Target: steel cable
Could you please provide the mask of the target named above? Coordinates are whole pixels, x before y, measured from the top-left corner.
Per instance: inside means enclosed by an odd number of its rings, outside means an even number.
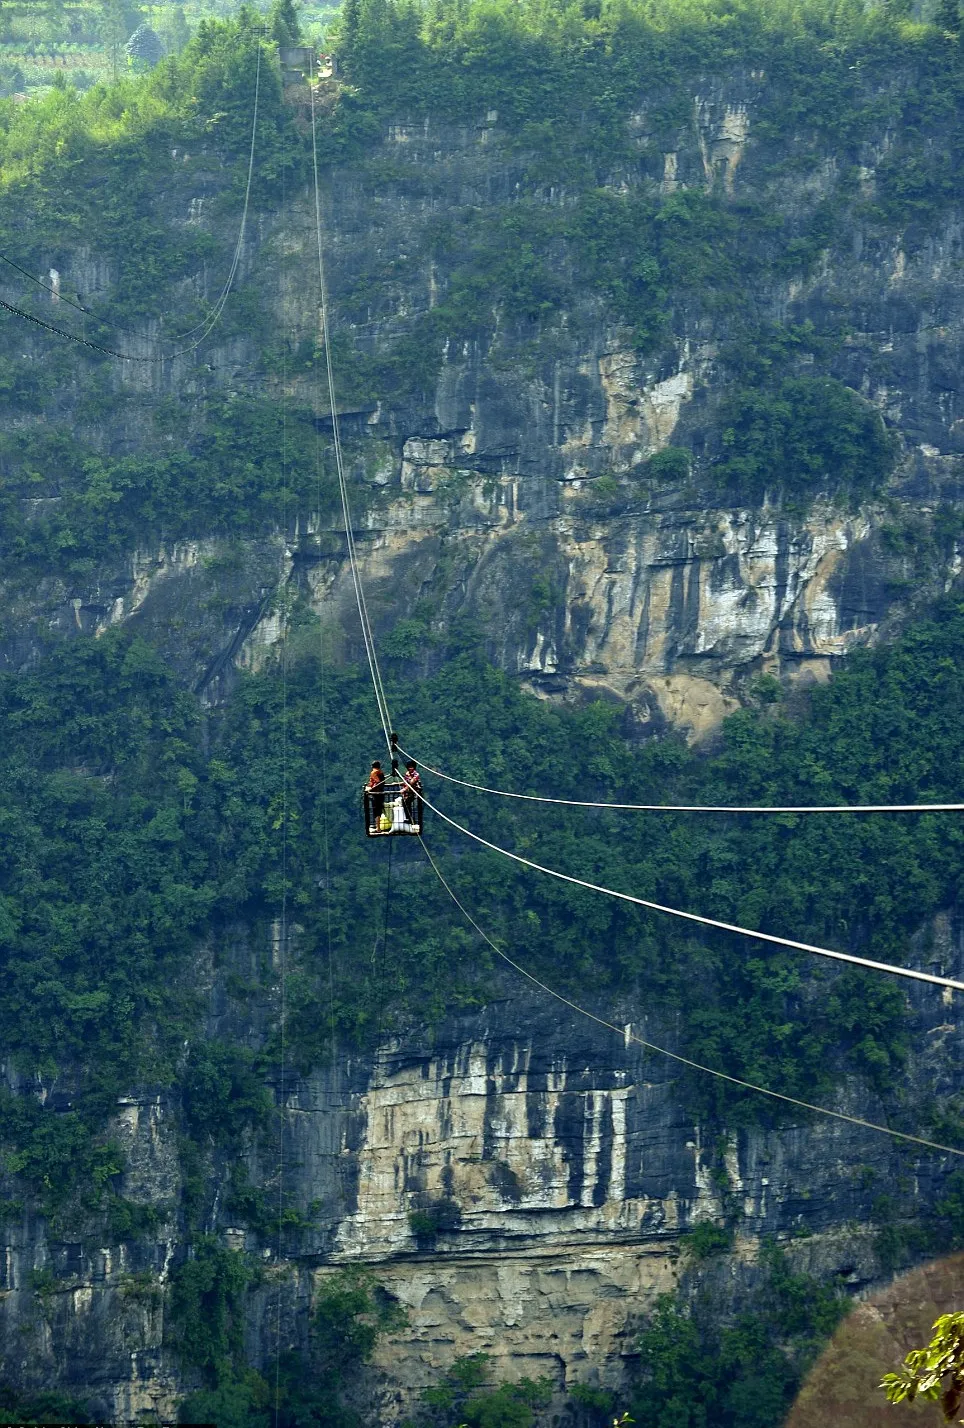
[[[736,1077],[650,1042],[584,1008],[543,982],[509,956],[488,936],[471,915],[447,882],[420,835],[419,841],[428,861],[445,890],[474,930],[501,959],[544,993],[586,1018],[651,1052],[664,1056],[691,1069],[714,1077],[739,1087],[806,1110],[867,1129],[941,1153],[964,1157],[964,1150],[948,1146],[800,1099]]]
[[[334,455],[352,579],[365,649],[386,745],[391,753],[391,720],[377,659],[365,595],[358,568],[344,465],[336,398],[330,338],[328,297],[324,258],[323,227],[318,173],[315,98],[314,86],[310,86],[311,102],[312,163],[318,274],[329,403],[332,422]]]
[[[545,866],[493,843],[460,824],[433,805],[423,793],[422,797],[424,804],[446,823],[488,849],[529,868],[567,883],[654,911],[704,926],[839,961],[955,990],[964,991],[964,983],[936,975],[873,960],[751,929],[671,907],[587,881]]]
[[[964,811],[964,803],[825,805],[694,805],[642,804],[568,799],[513,792],[477,784],[442,772],[421,759],[417,759],[419,766],[434,776],[472,791],[512,799],[551,805],[622,811],[738,814],[895,813]],[[399,752],[405,757],[415,759],[408,751],[400,748]]]

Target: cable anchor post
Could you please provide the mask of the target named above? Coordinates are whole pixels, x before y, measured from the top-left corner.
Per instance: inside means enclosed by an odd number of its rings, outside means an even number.
[[[393,778],[397,778],[399,771],[399,739],[397,733],[391,731],[390,738],[391,770]]]

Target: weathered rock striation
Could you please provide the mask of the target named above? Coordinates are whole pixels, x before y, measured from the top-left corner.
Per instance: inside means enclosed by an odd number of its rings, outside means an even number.
[[[285,1199],[306,1216],[306,1227],[287,1232],[282,1248],[235,1223],[220,1207],[230,1165],[218,1167],[207,1229],[263,1258],[266,1282],[256,1294],[247,1337],[253,1362],[271,1367],[279,1298],[284,1345],[303,1342],[313,1285],[340,1264],[368,1264],[406,1313],[406,1327],[383,1341],[362,1391],[372,1421],[396,1424],[458,1355],[485,1351],[506,1378],[547,1375],[560,1389],[577,1383],[618,1388],[634,1359],[634,1326],[688,1267],[683,1235],[701,1221],[735,1217],[740,1227],[719,1291],[728,1304],[753,1280],[762,1237],[776,1236],[799,1268],[838,1275],[857,1290],[879,1279],[871,1206],[885,1188],[898,1216],[913,1216],[947,1172],[939,1157],[906,1152],[886,1137],[846,1122],[791,1114],[780,1127],[709,1132],[681,1111],[677,1067],[629,1040],[629,1034],[672,1045],[672,1027],[651,1025],[644,1007],[625,1005],[623,1038],[512,984],[483,1011],[385,1040],[368,1055],[352,1055],[285,1087]],[[183,1233],[172,1213],[179,1185],[176,1106],[164,1095],[128,1099],[118,1110],[115,1133],[127,1152],[124,1195],[160,1212],[157,1234],[112,1250],[60,1239],[31,1214],[5,1223],[0,1307],[4,1371],[21,1384],[60,1383],[118,1417],[169,1413],[189,1382],[164,1337],[168,1272],[183,1253]],[[935,1075],[948,1095],[964,1086],[960,1032],[938,991],[915,990],[914,1044],[922,1049],[908,1076]],[[249,1152],[251,1178],[277,1188],[278,1142]],[[835,1105],[847,1114],[878,1121],[887,1113],[872,1097],[850,1090]],[[964,969],[962,930],[943,928],[942,965],[955,977]],[[443,1207],[437,1229],[426,1232],[417,1220]]]
[[[540,330],[523,322],[447,346],[427,396],[343,400],[363,575],[379,637],[410,616],[442,631],[459,613],[479,616],[494,659],[545,697],[605,695],[629,704],[640,736],[671,725],[708,736],[760,672],[822,680],[837,658],[958,578],[962,554],[953,540],[920,559],[888,536],[961,501],[964,419],[962,229],[955,217],[914,251],[853,231],[850,249],[758,296],[770,321],[847,324],[831,370],[882,412],[902,443],[897,473],[880,497],[850,510],[828,490],[791,509],[771,497],[748,509],[712,489],[713,411],[720,398],[722,330],[681,310],[662,353],[644,359],[598,296],[581,291]],[[247,1330],[252,1361],[269,1362],[278,1299],[285,1344],[303,1341],[313,1283],[340,1264],[369,1263],[408,1313],[408,1329],[383,1344],[367,1387],[373,1420],[392,1425],[456,1355],[485,1349],[508,1376],[548,1374],[556,1384],[619,1384],[633,1352],[632,1324],[681,1276],[681,1235],[702,1219],[735,1215],[741,1229],[727,1267],[732,1293],[751,1279],[762,1236],[777,1235],[797,1264],[863,1285],[875,1277],[870,1206],[884,1184],[905,1216],[947,1168],[849,1123],[800,1117],[770,1130],[732,1130],[720,1141],[686,1118],[670,1062],[507,984],[503,997],[480,1012],[405,1033],[284,1087],[285,1191],[307,1220],[277,1247],[229,1219],[221,1195],[231,1168],[217,1159],[207,1230],[261,1257],[265,1272]],[[168,1275],[184,1252],[176,1100],[165,1091],[131,1088],[114,1127],[126,1155],[122,1193],[157,1212],[157,1229],[111,1250],[60,1238],[29,1207],[4,1219],[0,1295],[1,1371],[19,1384],[58,1384],[89,1397],[106,1419],[170,1414],[189,1382],[164,1336]],[[203,700],[220,700],[238,668],[258,668],[281,636],[276,594],[289,586],[351,650],[357,636],[344,541],[330,515],[306,505],[274,532],[234,542],[202,530],[175,542],[147,533],[139,550],[105,561],[96,578],[53,571],[29,585],[3,574],[0,662],[25,668],[48,638],[130,624],[156,643]],[[497,116],[472,129],[393,123],[371,168],[338,170],[331,183],[331,269],[338,324],[373,359],[444,297],[446,275],[424,236],[436,214],[511,203],[524,179],[525,158],[500,146]],[[743,79],[694,96],[692,121],[658,160],[662,193],[708,184],[772,199],[754,126],[760,80]],[[143,414],[168,393],[255,392],[265,385],[254,341],[235,335],[208,354],[210,369],[115,369],[118,421],[89,434],[114,454],[133,448]],[[293,345],[318,335],[318,313],[289,275],[310,272],[312,231],[305,198],[261,219],[243,261]],[[935,993],[914,991],[916,1063],[949,1095],[964,1089],[959,1018]],[[784,177],[780,201],[789,206],[833,194],[839,181],[831,154],[801,177]],[[650,1025],[645,1006],[595,1008],[637,1034],[672,1048],[674,1027]],[[657,481],[646,462],[671,444],[695,453],[691,480]],[[286,399],[311,406],[323,436],[332,424],[314,375],[292,374]],[[87,255],[63,263],[64,279],[92,294],[110,282]],[[251,1180],[272,1185],[278,1157],[267,1144],[248,1150]],[[964,971],[964,943],[952,918],[939,951],[951,976]],[[875,1121],[885,1110],[852,1088],[837,1109]],[[654,157],[645,108],[629,121],[640,155]],[[415,1233],[410,1216],[445,1209],[436,1233]],[[245,1033],[258,1043],[271,1010],[264,1000]],[[628,167],[609,188],[652,182]],[[874,186],[874,146],[868,146],[860,183]],[[542,202],[565,207],[566,192],[546,188]],[[391,281],[364,282],[400,257]]]
[[[757,295],[760,319],[844,334],[830,360],[830,371],[879,409],[901,440],[902,458],[884,499],[850,511],[835,502],[833,483],[806,506],[733,506],[707,484],[720,444],[713,417],[726,377],[719,359],[727,322],[680,308],[658,356],[641,357],[598,295],[571,284],[566,304],[540,326],[493,317],[489,335],[449,342],[422,395],[342,398],[366,581],[381,633],[419,607],[440,630],[460,611],[482,616],[494,658],[549,695],[605,690],[635,703],[644,727],[665,719],[700,735],[715,727],[755,673],[824,678],[835,657],[869,640],[915,596],[939,591],[960,572],[960,551],[946,541],[926,560],[888,544],[888,532],[959,501],[964,434],[960,352],[964,327],[960,222],[950,214],[942,229],[909,251],[853,218],[848,252],[837,246],[805,277],[789,276]],[[1,656],[8,667],[23,665],[45,629],[96,631],[135,619],[210,699],[218,699],[233,666],[257,663],[278,634],[270,608],[278,583],[292,579],[339,628],[351,619],[347,574],[336,522],[306,509],[290,512],[286,544],[302,565],[285,561],[277,541],[255,541],[235,568],[207,531],[180,543],[154,542],[104,568],[95,586],[52,575],[26,592],[8,585]],[[328,196],[330,268],[336,321],[365,361],[389,354],[446,295],[446,263],[432,256],[432,224],[531,201],[564,211],[576,197],[531,180],[524,155],[501,144],[497,118],[474,128],[392,124],[371,163],[335,171]],[[766,81],[744,77],[694,96],[693,121],[660,159],[663,192],[718,186],[726,197],[802,209],[835,197],[844,182],[830,153],[775,182],[773,140],[754,133]],[[153,402],[171,393],[258,393],[265,389],[254,341],[232,335],[195,371],[187,358],[159,368],[115,365],[116,424],[94,433],[108,451],[131,450]],[[292,275],[310,273],[314,232],[308,203],[300,198],[284,212],[263,216],[244,252],[243,275],[258,284],[292,346],[318,336],[318,311]],[[644,107],[629,121],[640,164],[610,176],[609,192],[649,192],[656,145]],[[690,482],[652,479],[645,463],[670,443],[690,449],[696,462]],[[286,381],[287,400],[316,407],[321,432],[331,428],[318,375],[295,370]],[[88,254],[78,253],[62,277],[93,295],[110,281]],[[350,361],[336,376],[343,390],[375,391]],[[861,182],[870,189],[880,145],[866,143]],[[202,175],[190,212],[208,200],[211,178]]]

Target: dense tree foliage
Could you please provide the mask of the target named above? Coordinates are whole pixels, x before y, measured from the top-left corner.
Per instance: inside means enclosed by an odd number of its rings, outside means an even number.
[[[69,1099],[12,1101],[3,1114],[8,1167],[65,1213],[72,1193],[85,1213],[102,1208],[119,1163],[99,1130],[117,1092],[139,1082],[181,1082],[188,1128],[204,1143],[232,1143],[268,1112],[260,1083],[278,1048],[266,1045],[260,1059],[229,1044],[197,1044],[189,967],[201,935],[219,945],[241,918],[254,928],[278,915],[283,891],[299,931],[289,992],[289,1053],[304,1068],[331,1054],[329,1029],[361,1042],[416,1015],[430,1022],[490,994],[500,971],[446,898],[415,847],[399,852],[392,892],[392,936],[384,941],[385,849],[359,836],[358,788],[378,739],[373,704],[363,673],[319,662],[317,636],[305,624],[287,668],[244,680],[228,707],[203,730],[196,707],[146,645],[120,632],[56,649],[34,672],[0,678],[0,712],[4,725],[0,877],[0,1031],[18,1066],[47,1085],[70,1085]],[[731,717],[716,755],[701,758],[673,739],[632,747],[620,736],[618,711],[602,703],[564,712],[524,696],[474,650],[452,651],[435,676],[416,685],[397,667],[391,697],[408,745],[434,763],[497,786],[583,797],[710,802],[914,801],[948,798],[962,783],[964,610],[950,603],[888,650],[857,657],[792,718],[773,703]],[[678,1026],[677,1046],[733,1073],[812,1100],[849,1068],[869,1078],[897,1118],[920,1128],[926,1107],[900,1107],[905,991],[892,982],[726,936],[689,933],[668,920],[516,870],[429,821],[431,846],[478,919],[533,970],[584,1001],[631,993]],[[960,896],[961,832],[948,817],[708,819],[568,810],[551,813],[450,792],[429,781],[429,797],[493,839],[574,874],[728,920],[903,961],[930,955],[907,941],[922,921]],[[693,1107],[734,1121],[772,1116],[769,1106],[701,1080],[686,1089]]]
[[[360,1428],[361,1418],[346,1400],[360,1368],[368,1362],[380,1335],[404,1325],[405,1315],[369,1273],[352,1269],[336,1271],[320,1283],[311,1312],[305,1349],[284,1351],[278,1358],[272,1383],[247,1365],[239,1333],[243,1293],[257,1277],[244,1257],[219,1247],[207,1237],[175,1276],[172,1310],[176,1326],[176,1339],[187,1362],[202,1366],[207,1384],[183,1400],[179,1418],[185,1423],[214,1422],[221,1428],[309,1428]]]
[[[747,1297],[735,1324],[721,1324],[710,1294],[697,1291],[691,1304],[665,1297],[639,1338],[640,1373],[629,1407],[631,1419],[641,1428],[772,1428],[782,1420],[808,1367],[849,1306],[837,1287],[819,1283],[807,1275],[792,1272],[781,1252],[771,1246],[764,1249],[765,1272],[761,1284]]]
[[[317,434],[309,412],[284,408],[277,402],[227,398],[208,403],[204,426],[186,446],[172,448],[176,414],[163,406],[152,415],[156,440],[172,439],[165,449],[111,459],[81,443],[70,431],[55,426],[0,433],[0,467],[7,465],[8,479],[0,485],[0,533],[12,571],[19,568],[26,577],[55,560],[59,569],[75,576],[91,572],[108,554],[121,552],[150,536],[171,540],[200,530],[232,536],[273,528],[283,496],[295,506],[334,512],[337,490],[333,475],[318,461]],[[36,509],[30,498],[40,488],[49,494]],[[279,457],[284,432],[285,460]],[[49,387],[56,381],[56,368],[49,378]]]
[[[898,1372],[885,1375],[881,1385],[891,1403],[920,1400],[939,1401],[945,1421],[955,1421],[964,1401],[964,1313],[941,1315],[934,1324],[931,1340],[924,1348],[909,1352]]]
[[[2,1382],[0,1386],[0,1402],[6,1420],[20,1424],[70,1423],[83,1424],[95,1421],[84,1401],[54,1390],[42,1391],[22,1391]]]
[[[720,408],[724,457],[715,470],[716,478],[745,499],[760,500],[774,483],[790,496],[800,497],[818,489],[860,496],[869,495],[892,467],[895,442],[887,434],[879,414],[848,389],[830,379],[786,378],[775,392],[760,388],[726,394]]]
[[[679,123],[679,95],[691,77],[722,72],[736,61],[769,68],[775,86],[770,121],[788,130],[813,125],[851,137],[861,124],[860,97],[874,67],[893,64],[895,46],[903,48],[909,60],[921,60],[920,91],[894,98],[894,104],[928,102],[958,60],[953,41],[942,28],[910,23],[890,6],[870,12],[857,2],[764,5],[717,0],[582,4],[500,0],[434,0],[423,9],[389,0],[352,0],[342,11],[338,53],[364,104],[465,114],[493,107],[529,141],[560,125],[562,142],[576,128],[585,147],[598,145],[601,131],[613,141],[621,119],[643,91],[660,95],[660,117],[669,131]],[[781,113],[779,96],[782,83],[788,85],[792,111]],[[953,164],[954,156],[932,156],[934,164]]]

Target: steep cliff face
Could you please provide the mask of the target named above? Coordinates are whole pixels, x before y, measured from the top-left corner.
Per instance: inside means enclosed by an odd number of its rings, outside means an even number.
[[[700,735],[715,726],[756,672],[824,678],[835,657],[868,640],[916,596],[945,588],[961,568],[956,536],[946,533],[923,554],[888,538],[907,524],[930,536],[934,514],[953,506],[961,494],[961,229],[955,217],[909,251],[856,208],[810,272],[771,279],[755,295],[758,319],[820,333],[832,349],[824,367],[882,412],[902,446],[897,471],[880,498],[855,506],[835,492],[834,475],[810,498],[735,505],[712,485],[722,434],[717,411],[732,379],[722,356],[734,321],[680,305],[656,356],[640,356],[600,295],[584,285],[564,243],[556,256],[568,282],[552,315],[536,324],[482,302],[477,336],[414,351],[415,385],[406,393],[377,377],[416,337],[455,281],[452,254],[437,256],[439,219],[456,228],[523,210],[567,213],[579,195],[542,185],[491,114],[476,130],[393,123],[374,157],[355,170],[335,170],[327,203],[336,330],[348,334],[355,353],[336,370],[354,475],[364,571],[381,633],[409,615],[440,631],[460,611],[482,616],[493,657],[549,695],[606,689],[636,705],[644,726],[666,719]],[[42,630],[96,630],[133,618],[156,638],[197,686],[216,698],[226,670],[253,662],[273,640],[271,597],[293,574],[276,541],[244,542],[243,558],[199,529],[191,540],[150,544],[102,569],[95,583],[51,575],[26,590],[8,587],[3,655],[9,667],[24,663]],[[699,92],[674,150],[659,154],[643,107],[627,128],[639,158],[609,177],[609,195],[712,193],[734,207],[771,204],[790,214],[849,201],[851,175],[838,173],[832,153],[811,152],[794,173],[771,138],[755,136],[766,81],[745,79]],[[318,337],[316,302],[304,294],[314,236],[310,210],[302,200],[262,219],[244,254],[245,278],[258,284],[293,352]],[[111,375],[120,420],[98,434],[106,450],[128,450],[152,403],[169,392],[259,393],[265,385],[252,339],[237,336],[215,348],[204,370],[117,367]],[[335,623],[352,618],[337,522],[305,503],[289,509],[288,548],[308,561],[295,582],[319,610],[335,601]],[[314,408],[322,435],[328,426],[319,376],[293,365],[268,383],[293,406]],[[107,279],[80,254],[63,279],[90,292]],[[648,464],[669,445],[692,453],[690,477]],[[874,158],[888,148],[884,132],[863,153],[861,193],[873,196]],[[746,265],[758,259],[749,235]]]
[[[959,528],[940,519],[960,506],[964,446],[962,228],[954,215],[913,246],[856,211],[815,263],[759,285],[757,318],[833,335],[826,369],[884,415],[901,448],[885,487],[862,500],[843,499],[831,479],[804,498],[741,501],[715,480],[732,324],[725,312],[678,304],[666,336],[643,353],[607,298],[581,280],[565,242],[552,249],[568,285],[551,316],[506,315],[493,296],[475,332],[411,351],[412,383],[379,378],[453,291],[453,251],[432,237],[440,214],[457,229],[516,206],[566,213],[578,195],[547,182],[490,110],[475,128],[395,121],[370,159],[330,176],[328,229],[342,415],[357,509],[360,563],[379,639],[408,619],[416,637],[444,633],[459,614],[479,617],[493,658],[542,696],[626,700],[640,737],[673,725],[698,738],[713,732],[760,672],[813,680],[960,575]],[[336,1265],[367,1263],[407,1312],[408,1326],[383,1343],[364,1390],[373,1422],[396,1423],[455,1356],[485,1349],[508,1377],[548,1374],[556,1385],[621,1383],[634,1351],[634,1324],[688,1269],[679,1237],[702,1220],[733,1218],[740,1230],[726,1265],[728,1304],[752,1281],[762,1236],[778,1235],[797,1265],[863,1286],[882,1273],[873,1249],[872,1204],[886,1185],[898,1222],[932,1199],[946,1165],[907,1158],[876,1133],[828,1119],[714,1133],[686,1118],[669,1063],[509,986],[483,1011],[403,1034],[287,1082],[283,1099],[285,1192],[305,1220],[277,1241],[224,1209],[231,1164],[213,1150],[204,1230],[260,1258],[264,1271],[246,1327],[252,1363],[270,1362],[278,1302],[284,1344],[304,1342],[311,1291]],[[344,540],[330,507],[307,496],[281,503],[257,532],[228,536],[204,526],[174,539],[146,529],[141,542],[78,573],[52,561],[38,579],[5,571],[0,657],[8,670],[28,667],[46,640],[128,624],[146,634],[205,702],[222,700],[240,669],[260,669],[281,639],[280,596],[309,605],[348,656],[358,638]],[[6,1216],[0,1297],[4,1372],[19,1384],[68,1386],[113,1419],[170,1413],[192,1381],[165,1334],[171,1271],[186,1255],[177,1094],[133,1087],[114,1118],[125,1197],[154,1211],[153,1227],[109,1249],[52,1228],[30,1207]],[[200,431],[204,396],[263,394],[310,413],[325,446],[332,422],[313,367],[320,316],[306,293],[315,229],[302,194],[282,211],[263,214],[244,248],[243,275],[286,340],[287,360],[265,365],[263,333],[232,333],[195,365],[110,371],[110,417],[83,423],[66,388],[61,412],[111,457],[141,449],[152,414],[172,396]],[[734,208],[749,200],[803,215],[852,191],[828,149],[774,174],[778,152],[760,115],[767,79],[749,74],[699,89],[671,144],[642,105],[625,126],[638,162],[621,157],[603,187],[607,195],[713,193]],[[928,992],[915,1000],[913,1079],[925,1073],[948,1097],[964,1089],[957,1012]],[[650,1025],[645,1005],[596,1008],[658,1044],[674,1045],[673,1026]],[[243,1157],[253,1184],[277,1189],[280,1147],[266,1138]],[[231,1033],[260,1046],[278,1009],[265,989]],[[63,263],[63,281],[91,295],[112,279],[80,251]],[[868,202],[890,141],[885,123],[861,156],[858,183]],[[873,1121],[883,1118],[870,1093],[848,1090],[838,1108]],[[947,921],[943,965],[955,977],[964,967],[960,930]],[[215,978],[202,988],[214,1027],[228,997]],[[212,186],[203,176],[181,220],[195,223]],[[671,447],[689,453],[689,475],[651,459]]]
[[[718,723],[747,676],[762,670],[824,677],[833,659],[874,634],[905,597],[909,565],[883,548],[881,534],[908,515],[920,518],[959,497],[961,290],[956,268],[962,235],[956,218],[912,253],[865,235],[857,217],[848,226],[849,251],[828,250],[809,276],[788,276],[757,294],[760,318],[835,333],[844,315],[848,327],[829,368],[882,412],[901,438],[902,460],[885,500],[848,510],[833,502],[834,482],[811,502],[733,508],[712,491],[712,459],[721,449],[713,418],[729,379],[720,355],[732,324],[679,309],[658,357],[640,357],[592,293],[578,287],[535,344],[527,323],[499,323],[488,338],[447,344],[431,400],[415,411],[375,403],[364,419],[374,441],[384,432],[385,454],[368,476],[380,497],[368,520],[368,574],[385,621],[430,592],[441,597],[446,617],[464,609],[482,614],[495,659],[548,692],[606,688],[698,733]],[[397,167],[394,201],[353,181],[336,180],[330,200],[335,289],[344,310],[355,310],[360,285],[355,234],[374,233],[375,260],[424,252],[437,208],[457,214],[527,200],[564,210],[577,196],[532,185],[498,146],[498,122],[492,117],[474,133],[392,127],[384,149]],[[754,134],[764,81],[713,86],[693,99],[692,123],[680,129],[677,148],[662,155],[664,193],[708,188],[733,200],[807,211],[848,191],[831,155],[811,155],[804,177],[774,173],[774,145]],[[438,298],[437,265],[417,259],[410,277],[384,288],[357,340],[374,353]],[[655,144],[644,108],[628,121],[640,162],[610,177],[612,194],[651,191]],[[659,478],[646,463],[670,444],[696,453],[690,480]],[[937,588],[957,576],[961,553],[945,547],[925,582]],[[872,192],[876,145],[869,145],[860,183]],[[431,203],[406,195],[406,179],[432,186]],[[444,538],[444,574],[437,559]]]
[[[779,1128],[707,1128],[682,1112],[677,1067],[629,1040],[629,1034],[672,1045],[673,1027],[652,1024],[645,1007],[626,1003],[623,1038],[511,983],[483,1011],[394,1037],[305,1077],[293,1073],[284,1089],[284,1152],[276,1134],[245,1156],[251,1178],[277,1194],[280,1174],[287,1207],[301,1212],[302,1224],[278,1235],[254,1233],[223,1207],[232,1162],[216,1159],[205,1227],[233,1249],[257,1254],[265,1273],[250,1306],[247,1335],[251,1360],[269,1370],[277,1347],[305,1343],[308,1308],[317,1285],[341,1265],[365,1263],[404,1310],[405,1324],[384,1340],[358,1389],[367,1422],[399,1423],[458,1356],[485,1351],[506,1378],[548,1376],[559,1392],[578,1383],[619,1389],[635,1361],[635,1329],[661,1295],[692,1282],[697,1266],[682,1236],[704,1221],[737,1223],[734,1245],[713,1275],[722,1314],[757,1280],[759,1247],[767,1235],[785,1244],[794,1266],[859,1290],[881,1280],[873,1206],[886,1194],[893,1223],[912,1221],[947,1173],[939,1157],[910,1155],[886,1137],[847,1122],[791,1114]],[[123,1193],[159,1215],[155,1232],[112,1249],[55,1234],[35,1215],[6,1221],[1,1304],[5,1373],[21,1385],[59,1384],[113,1416],[169,1415],[190,1382],[165,1330],[171,1266],[183,1259],[185,1234],[172,1210],[181,1188],[177,1109],[169,1095],[128,1098],[118,1109],[113,1133],[126,1152]],[[950,1098],[964,1087],[960,1033],[939,991],[914,992],[913,1043],[922,1050],[908,1068],[907,1086],[926,1076]],[[962,929],[943,923],[936,931],[949,975],[964,972]],[[878,1120],[883,1110],[873,1097],[849,1091],[836,1105],[848,1115]]]

